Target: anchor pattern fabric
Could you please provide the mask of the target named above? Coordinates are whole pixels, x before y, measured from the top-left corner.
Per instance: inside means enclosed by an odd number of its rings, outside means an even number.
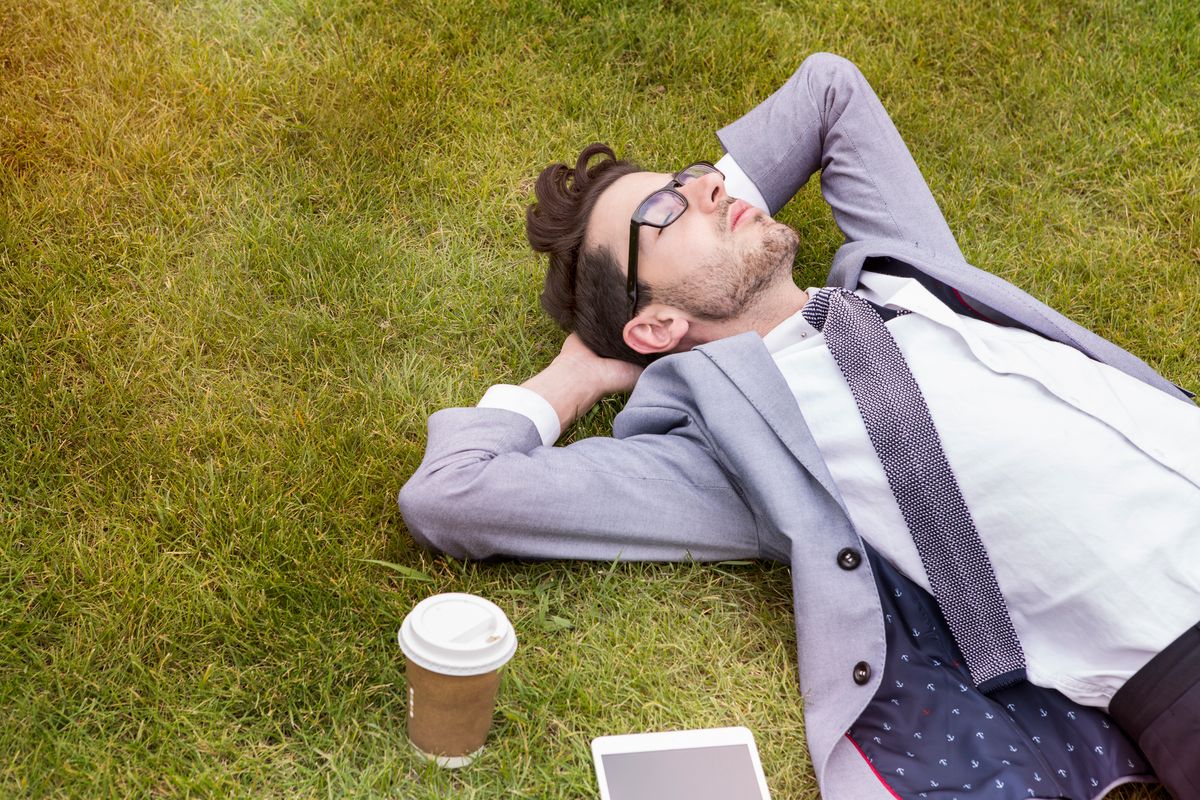
[[[1104,712],[1073,703],[1060,693],[1024,681],[985,696],[975,686],[932,596],[910,581],[868,546],[867,550],[883,603],[888,655],[879,691],[847,734],[889,788],[903,800],[967,800],[986,796],[990,800],[1026,800],[1030,798],[1063,798],[1092,800],[1122,781],[1154,781],[1153,772],[1137,748]]]

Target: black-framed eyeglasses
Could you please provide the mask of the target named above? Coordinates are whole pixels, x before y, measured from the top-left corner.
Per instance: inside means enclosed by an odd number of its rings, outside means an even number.
[[[644,225],[662,229],[676,221],[688,209],[688,200],[674,188],[714,173],[725,177],[713,164],[701,161],[693,163],[677,173],[667,185],[649,195],[639,204],[630,221],[627,267],[627,293],[630,303],[630,318],[634,314],[637,304],[637,259],[640,227]]]

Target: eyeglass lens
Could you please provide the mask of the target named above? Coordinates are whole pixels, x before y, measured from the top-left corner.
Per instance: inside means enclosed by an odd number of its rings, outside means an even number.
[[[659,190],[646,199],[638,209],[638,213],[642,220],[650,225],[665,226],[681,214],[686,206],[682,197],[675,193],[667,190]]]
[[[683,184],[702,177],[705,175],[717,172],[716,168],[706,163],[696,163],[687,167],[675,176],[675,179],[678,183]]]
[[[669,189],[663,189],[651,195],[637,208],[637,214],[644,223],[656,226],[665,227],[675,220],[686,208],[686,201],[679,195]],[[714,167],[707,164],[696,163],[675,174],[673,182],[678,185],[683,185],[717,171]]]

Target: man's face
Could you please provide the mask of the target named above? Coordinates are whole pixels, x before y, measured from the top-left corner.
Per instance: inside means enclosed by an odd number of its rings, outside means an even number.
[[[663,230],[643,225],[639,231],[638,280],[651,288],[654,302],[679,308],[700,319],[715,321],[735,318],[777,281],[789,278],[798,238],[792,229],[771,219],[765,212],[726,194],[722,176],[714,172],[675,188],[688,200],[688,209],[674,222]],[[627,272],[627,251],[630,219],[638,205],[650,194],[668,184],[672,174],[641,172],[623,176],[601,194],[590,218],[585,243],[586,247],[606,247]]]

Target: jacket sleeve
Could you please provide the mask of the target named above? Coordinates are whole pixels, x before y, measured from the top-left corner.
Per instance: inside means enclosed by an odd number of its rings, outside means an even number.
[[[622,412],[615,427],[628,434],[620,438],[594,437],[563,447],[544,447],[534,425],[525,416],[497,408],[456,408],[439,411],[429,418],[427,451],[421,465],[399,493],[399,507],[413,538],[424,545],[459,558],[513,557],[612,560],[709,561],[758,557],[760,551],[754,518],[731,481],[712,456],[695,422],[683,410],[641,405]]]
[[[760,191],[774,214],[820,169],[822,193],[847,241],[886,239],[903,242],[947,259],[964,260],[941,211],[897,129],[867,80],[852,62],[827,52],[810,55],[779,89],[738,120],[717,132],[721,143]]]

